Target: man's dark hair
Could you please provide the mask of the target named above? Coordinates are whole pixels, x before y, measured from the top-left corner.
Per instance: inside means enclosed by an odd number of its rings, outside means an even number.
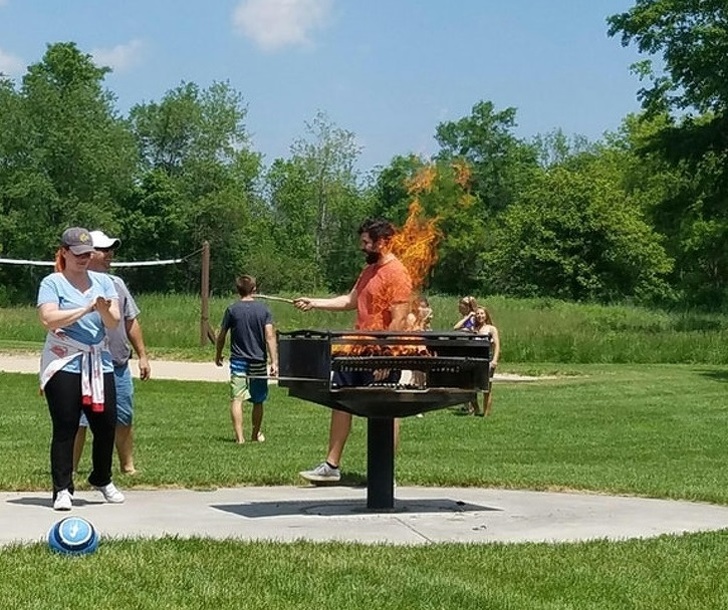
[[[256,287],[256,281],[255,277],[248,275],[240,275],[236,280],[236,286],[238,294],[242,297],[247,297],[255,291]]]
[[[358,229],[358,235],[361,235],[366,232],[374,243],[382,239],[390,239],[396,234],[396,229],[392,223],[382,218],[371,218],[365,220]]]

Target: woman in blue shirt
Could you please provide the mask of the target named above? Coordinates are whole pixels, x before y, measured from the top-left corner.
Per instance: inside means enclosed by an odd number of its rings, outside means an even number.
[[[71,510],[74,492],[73,473],[73,444],[81,412],[86,414],[94,436],[93,445],[92,470],[88,478],[89,483],[101,492],[108,502],[121,503],[125,497],[111,482],[111,471],[116,419],[116,400],[111,356],[106,347],[106,328],[116,328],[120,319],[118,297],[112,279],[106,274],[87,271],[90,255],[94,250],[89,232],[84,228],[74,227],[64,231],[56,257],[56,272],[44,277],[40,284],[37,303],[40,321],[48,331],[41,360],[40,382],[47,401],[52,422],[52,433],[50,458],[53,484],[53,509],[58,510]]]

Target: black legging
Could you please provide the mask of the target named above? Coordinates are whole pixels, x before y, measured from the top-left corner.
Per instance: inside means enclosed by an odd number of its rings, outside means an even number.
[[[78,429],[81,410],[86,414],[93,435],[92,458],[92,470],[88,478],[90,484],[96,486],[104,486],[111,482],[111,476],[116,420],[116,394],[113,373],[104,373],[104,412],[93,412],[91,406],[82,404],[80,374],[59,371],[53,375],[46,385],[44,390],[52,422],[52,433],[50,456],[54,500],[59,490],[66,489],[74,493],[74,485],[72,477],[74,440]]]

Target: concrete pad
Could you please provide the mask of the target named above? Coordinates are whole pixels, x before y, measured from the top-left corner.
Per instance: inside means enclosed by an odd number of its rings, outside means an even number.
[[[104,537],[158,537],[166,535],[225,539],[290,541],[299,540],[418,545],[432,543],[570,542],[597,539],[618,540],[728,528],[728,507],[700,503],[572,493],[557,493],[468,488],[438,488],[406,487],[397,489],[395,510],[388,512],[374,512],[366,509],[366,489],[346,487],[246,487],[208,491],[178,490],[126,490],[126,503],[119,505],[106,504],[96,491],[77,492],[72,512],[52,511],[49,493],[29,492],[0,492],[0,545],[42,540],[53,523],[69,515],[81,516],[92,522]]]

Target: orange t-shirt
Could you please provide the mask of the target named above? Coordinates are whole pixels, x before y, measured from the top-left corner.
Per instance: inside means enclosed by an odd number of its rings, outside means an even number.
[[[376,264],[368,265],[361,273],[354,287],[357,293],[357,316],[355,328],[362,330],[387,330],[392,322],[391,305],[406,303],[410,300],[412,291],[412,282],[408,271],[398,259],[394,258],[383,264]]]

